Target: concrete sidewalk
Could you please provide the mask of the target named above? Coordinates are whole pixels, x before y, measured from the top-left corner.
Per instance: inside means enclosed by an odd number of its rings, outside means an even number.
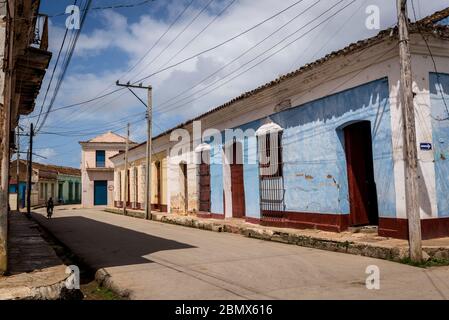
[[[247,237],[270,241],[278,242],[331,251],[340,252],[388,260],[399,261],[407,258],[409,254],[408,241],[399,239],[378,236],[376,232],[352,232],[348,231],[339,233],[310,229],[301,229],[279,228],[263,226],[246,222],[242,219],[209,219],[199,218],[193,215],[183,215],[152,212],[152,220],[160,222],[167,223],[218,232],[226,232],[243,235]],[[423,251],[428,255],[426,258],[449,264],[449,237],[423,241]],[[140,218],[144,218],[144,212],[137,210],[128,210],[128,215],[133,217]],[[119,214],[123,214],[122,210],[114,208],[108,208],[104,211]]]
[[[19,299],[60,299],[62,290],[65,286],[64,282],[68,276],[65,272],[66,267],[56,254],[51,246],[43,239],[36,223],[29,219],[22,213],[13,212],[9,214],[8,255],[9,255],[8,264],[8,275],[0,278],[0,300]]]

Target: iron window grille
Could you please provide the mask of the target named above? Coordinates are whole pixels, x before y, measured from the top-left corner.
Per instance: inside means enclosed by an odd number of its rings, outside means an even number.
[[[257,138],[258,142],[259,168],[259,173],[260,205],[262,217],[276,217],[285,211],[285,206],[284,197],[285,195],[283,173],[282,140],[282,131],[277,132],[273,132],[258,136]]]

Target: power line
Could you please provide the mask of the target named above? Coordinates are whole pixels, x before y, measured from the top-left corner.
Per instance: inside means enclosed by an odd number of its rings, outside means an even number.
[[[58,52],[57,58],[52,71],[44,97],[40,108],[40,111],[38,115],[36,123],[36,127],[38,126],[45,102],[51,86],[53,78],[57,68],[62,51],[64,47],[65,41],[69,30],[70,29],[66,28],[63,39],[62,40],[61,45]],[[74,5],[76,5],[77,1],[78,0],[75,0],[73,4]]]
[[[178,55],[194,42],[198,37],[216,21],[228,8],[234,4],[236,0],[231,0],[225,7],[204,27],[191,39],[180,49],[167,61],[160,67],[164,67],[168,64]]]
[[[165,47],[150,61],[145,65],[139,73],[134,76],[136,77],[141,74],[144,70],[153,64],[170,46],[188,29],[198,18],[210,5],[214,0],[209,0],[206,4],[193,18]]]
[[[232,41],[253,30],[278,16],[287,11],[298,4],[304,0],[299,0],[280,11],[258,23],[238,34],[228,39],[209,48],[195,54],[176,63],[163,68],[140,79],[133,83],[138,83],[151,77],[155,75],[170,69],[191,60],[203,54],[214,50]]]
[[[233,63],[238,60],[249,52],[254,49],[274,35],[280,31],[285,27],[298,18],[303,14],[309,10],[322,0],[318,0],[310,6],[301,12],[279,27],[267,36],[257,43],[246,50],[235,58],[224,65],[210,74],[206,77],[202,79],[194,85],[185,90],[173,97],[159,104],[159,107],[166,105],[168,102],[172,101],[195,88],[199,86],[200,84],[205,82]],[[192,95],[190,95],[178,101],[178,102],[183,100]]]
[[[41,130],[45,123],[48,117],[48,113],[52,110],[52,108],[57,96],[62,83],[65,77],[66,72],[70,63],[75,48],[83,27],[90,7],[93,0],[87,0],[80,24],[80,28],[77,31],[71,46],[70,47],[67,52],[68,52],[64,61],[65,62],[62,68],[62,71],[54,91],[52,98],[45,114],[42,122],[38,128],[37,126],[36,134]]]
[[[416,24],[417,29],[426,45],[428,51],[431,58],[436,75],[439,84],[440,83],[441,84],[440,78],[440,74],[438,71],[436,62],[431,50],[430,46],[428,42],[420,28],[419,23],[416,22],[417,21],[417,17],[415,9],[414,3],[415,2],[411,1],[412,5],[412,8],[415,20],[415,26]],[[433,119],[438,121],[442,121],[449,120],[449,108],[444,95],[442,88],[439,88],[439,90],[446,112],[448,115],[446,118],[442,119],[437,119],[432,116]]]
[[[314,19],[292,33],[285,37],[281,40],[271,47],[245,63],[224,77],[213,82],[207,86],[186,97],[182,99],[177,102],[167,105],[169,106],[163,111],[168,111],[173,110],[180,107],[179,102],[193,96],[198,93],[203,91],[213,86],[233,74],[242,69],[247,65],[254,61],[258,58],[262,56],[276,47],[287,39],[291,37],[299,31],[303,29],[313,22],[317,20],[322,16],[346,0],[341,0]],[[246,73],[267,60],[273,56],[280,52],[299,40],[325,22],[330,19],[337,15],[337,14],[356,2],[356,0],[352,0],[352,1],[312,28],[274,52],[252,66],[234,76],[218,86],[201,95],[186,102],[189,103],[195,101],[204,96],[213,92],[235,79]]]
[[[194,0],[191,0],[189,4],[182,10],[165,31],[156,41],[136,63],[121,76],[125,76],[135,68],[140,62],[144,60],[149,53],[154,49],[161,40],[171,29],[176,23],[184,14],[191,5]],[[53,110],[48,112],[48,113],[75,107],[78,106],[102,99],[107,96],[119,91],[124,90],[124,88],[118,88],[106,93],[87,100],[68,105],[53,109]],[[113,83],[106,88],[101,91],[102,92],[106,91],[109,88],[113,86]],[[27,117],[27,119],[37,117],[36,115]]]
[[[121,78],[126,76],[130,72],[148,56],[151,52],[159,43],[162,39],[171,29],[179,20],[184,14],[192,4],[195,0],[191,0],[177,16],[171,23],[167,28],[159,37],[153,44],[145,53],[126,73],[121,76]],[[113,85],[112,83],[111,86]]]
[[[162,39],[171,29],[184,14],[195,0],[191,0],[177,16],[166,29],[153,44],[145,53],[144,55],[140,57],[138,61],[131,67],[126,71],[124,72],[120,78],[124,77],[128,74],[142,62],[151,52],[159,43]],[[115,85],[111,83],[104,89],[99,93],[101,94]],[[88,110],[84,110],[78,113],[78,117],[81,113],[92,112],[92,108]],[[107,101],[105,103],[99,106],[96,110],[97,111],[107,105]],[[117,99],[123,96],[126,92],[122,92],[122,94],[117,97]],[[102,96],[98,97],[98,99],[101,99],[109,94]],[[73,111],[70,115],[77,111]],[[95,103],[91,108],[96,105]],[[123,88],[118,89],[122,90]],[[113,100],[108,100],[111,101]]]

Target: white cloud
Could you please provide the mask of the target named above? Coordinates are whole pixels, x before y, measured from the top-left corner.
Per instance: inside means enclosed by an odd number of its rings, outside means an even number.
[[[34,160],[38,162],[49,163],[53,163],[52,160],[58,153],[52,148],[44,148],[36,151],[37,156],[33,158],[35,159]]]
[[[381,28],[387,28],[395,22],[395,2],[390,0],[359,0],[337,16],[302,39],[253,69],[207,95],[194,101],[189,97],[175,108],[160,107],[161,103],[188,88],[242,53],[317,0],[305,0],[287,12],[247,34],[217,49],[153,77],[144,82],[153,86],[155,120],[162,129],[167,129],[180,121],[206,111],[244,92],[273,79],[331,51],[341,48],[347,44],[376,34],[377,30],[368,30],[365,26],[365,7],[374,4],[381,8]],[[108,10],[96,15],[96,20],[100,22],[95,30],[80,36],[71,72],[67,75],[55,106],[66,105],[96,96],[106,88],[115,89],[114,80],[134,80],[158,70],[162,66],[200,31],[229,0],[214,3],[213,12],[203,13],[197,21],[153,63],[148,65],[184,27],[201,8],[196,7],[188,12],[161,41],[155,49],[126,78],[120,77],[127,69],[135,64],[165,30],[186,2],[174,1],[164,3],[170,18],[166,20],[150,15],[143,15],[131,24],[124,14]],[[261,0],[257,1],[241,0],[235,3],[213,24],[171,62],[175,62],[208,48],[250,27],[295,2],[296,0],[283,1]],[[104,122],[117,121],[134,113],[144,111],[144,107],[129,93],[121,95],[117,93],[99,101],[76,108],[50,114],[48,124],[54,126],[66,126],[71,130],[90,127],[87,131],[106,129]],[[281,31],[197,88],[201,89],[236,69],[317,16],[339,0],[321,2]],[[101,70],[86,70],[82,64],[90,59],[111,55],[116,52],[124,54],[129,58]],[[424,16],[449,5],[449,1],[415,1],[419,16]],[[64,30],[51,24],[51,49],[56,55]],[[133,137],[145,139],[143,121]],[[154,13],[162,8],[154,2]],[[146,100],[146,92],[138,92],[142,99]]]

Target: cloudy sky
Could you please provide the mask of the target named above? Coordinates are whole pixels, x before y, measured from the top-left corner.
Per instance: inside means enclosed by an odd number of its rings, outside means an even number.
[[[373,36],[380,30],[366,28],[367,7],[374,5],[380,9],[380,29],[387,28],[395,23],[396,1],[383,0],[170,0],[143,1],[139,0],[93,0],[69,66],[47,119],[35,139],[35,152],[48,159],[35,158],[36,161],[80,167],[80,147],[78,142],[87,140],[108,130],[124,134],[127,121],[131,123],[131,134],[133,139],[140,142],[145,140],[144,106],[126,89],[112,93],[116,88],[115,81],[142,82],[153,87],[154,122],[153,133],[157,134],[225,102],[245,91],[249,90],[357,40]],[[41,12],[50,15],[50,47],[53,57],[33,113],[21,119],[21,125],[26,130],[31,122],[36,123],[41,106],[47,111],[61,69],[57,67],[45,103],[44,98],[52,71],[65,33],[68,14],[63,15],[67,6],[76,3],[82,8],[87,0],[41,0]],[[414,0],[416,14],[419,18],[449,6],[449,0]],[[67,34],[59,65],[74,34],[72,29]],[[60,108],[98,97],[102,97],[74,107]],[[196,55],[231,38],[227,43],[202,54]],[[137,94],[146,101],[146,90],[136,90]],[[137,6],[108,9],[104,7],[124,5]],[[289,8],[270,20],[266,19],[287,8]],[[254,29],[237,37],[242,32],[257,25]],[[24,137],[20,144],[25,145],[27,141]],[[41,116],[37,127],[43,124]]]

